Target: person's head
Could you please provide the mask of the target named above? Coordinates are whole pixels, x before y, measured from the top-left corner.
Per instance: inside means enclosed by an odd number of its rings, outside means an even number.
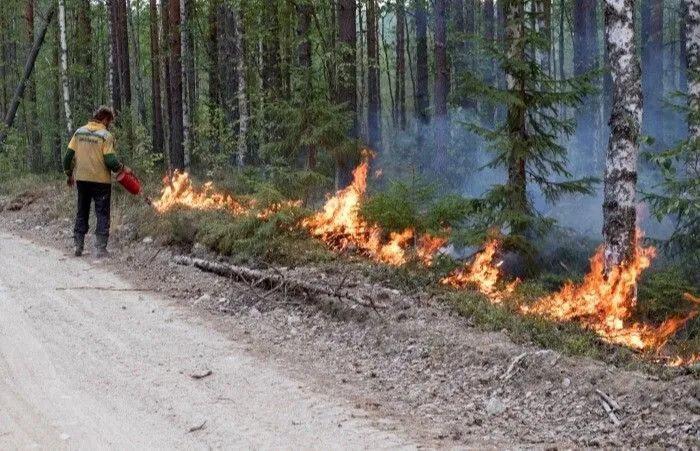
[[[104,127],[108,127],[114,119],[114,113],[112,109],[108,107],[103,105],[103,106],[98,107],[93,117],[93,121],[100,122],[106,126]]]

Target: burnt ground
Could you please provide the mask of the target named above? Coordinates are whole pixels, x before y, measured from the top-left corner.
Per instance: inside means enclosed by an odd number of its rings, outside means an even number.
[[[658,375],[622,369],[599,361],[573,357],[512,342],[505,332],[483,332],[467,318],[458,315],[446,300],[423,293],[407,295],[373,285],[363,271],[307,267],[273,269],[289,277],[335,286],[343,284],[379,304],[379,312],[336,299],[287,296],[280,290],[271,294],[193,268],[173,264],[173,256],[182,254],[178,249],[159,246],[152,241],[128,241],[130,224],[117,224],[110,246],[112,259],[100,263],[134,282],[137,286],[171,297],[201,313],[213,327],[219,328],[249,346],[250,352],[280,364],[296,376],[324,392],[348,398],[375,417],[387,419],[429,447],[527,448],[644,447],[700,449],[700,381],[685,371],[662,372]],[[41,243],[68,250],[71,244],[72,208],[55,207],[60,188],[46,187],[23,199],[1,197],[0,208],[0,228]],[[615,414],[621,424],[616,425],[603,407],[598,390],[613,398],[620,405]],[[193,255],[214,260],[216,256],[196,245]],[[509,377],[505,377],[509,367],[522,353],[528,353],[514,364]]]

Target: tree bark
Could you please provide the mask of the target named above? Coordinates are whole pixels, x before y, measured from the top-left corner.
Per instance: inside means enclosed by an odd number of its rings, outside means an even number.
[[[157,0],[150,0],[150,38],[151,60],[151,69],[152,73],[151,82],[152,94],[151,98],[152,118],[152,150],[156,153],[164,153],[163,119],[162,112],[160,65],[161,56],[159,38],[159,29]]]
[[[447,106],[449,75],[449,68],[447,58],[447,17],[448,13],[446,0],[435,0],[435,78],[434,87],[435,109],[435,168],[438,174],[441,174],[445,167],[447,159],[447,149],[449,142],[450,133]]]
[[[700,3],[696,0],[683,0],[685,4],[687,18],[684,43],[686,50],[686,54],[688,93],[688,131],[690,139],[696,154],[700,154],[697,149],[700,149]],[[695,161],[695,170],[697,174],[700,169],[700,162]]]
[[[237,143],[237,167],[243,167],[245,163],[245,159],[248,153],[247,131],[248,127],[248,115],[246,91],[245,51],[243,44],[243,30],[240,11],[234,8],[233,12],[235,25],[235,40],[236,52],[238,56],[236,68],[238,83],[238,89],[237,93],[239,114],[239,131]]]
[[[518,103],[510,106],[507,115],[507,124],[511,149],[508,156],[508,178],[507,182],[508,198],[508,206],[510,210],[520,215],[527,215],[528,209],[526,183],[526,162],[524,156],[524,147],[528,136],[526,120],[525,97],[525,79],[516,73],[506,72],[506,88],[519,99]],[[524,3],[518,0],[507,0],[504,6],[505,16],[507,55],[510,60],[524,64],[526,57],[525,39],[526,27],[526,21]],[[514,226],[512,230],[516,233],[521,233],[525,231]]]
[[[380,91],[380,70],[378,32],[378,6],[375,0],[368,0],[366,17],[367,23],[367,51],[368,73],[368,93],[367,116],[368,142],[369,148],[375,151],[381,151],[381,114]]]
[[[52,6],[47,13],[45,22],[39,32],[28,54],[24,67],[23,73],[14,92],[12,100],[8,109],[5,115],[5,124],[7,128],[12,127],[19,104],[25,90],[27,81],[31,75],[41,46],[43,44],[48,26],[52,19],[55,11]],[[0,131],[0,143],[2,143],[7,136],[5,132]]]
[[[295,5],[298,18],[298,38],[299,44],[298,48],[299,64],[303,70],[304,76],[303,88],[298,94],[301,99],[309,95],[314,91],[313,80],[311,28],[312,12],[312,5],[306,2]],[[317,162],[315,145],[309,144],[304,147],[303,152],[306,157],[305,169],[315,170]],[[308,125],[312,119],[307,105],[303,105],[304,124]]]
[[[340,68],[338,75],[336,99],[337,103],[345,105],[346,110],[351,117],[351,125],[347,135],[350,140],[358,139],[357,97],[356,54],[357,49],[356,20],[356,13],[357,7],[356,0],[337,0],[338,43],[340,47],[341,59]],[[335,184],[337,190],[344,188],[352,182],[353,159],[346,154],[337,153],[335,160]]]
[[[39,173],[43,168],[43,155],[41,143],[41,136],[38,129],[36,81],[34,77],[30,75],[27,81],[27,95],[28,99],[27,112],[27,124],[29,140],[29,166],[32,172]],[[34,0],[27,0],[26,6],[25,17],[27,25],[27,42],[29,47],[34,43]]]
[[[194,73],[194,65],[191,53],[190,42],[190,34],[188,30],[190,26],[190,19],[188,15],[187,0],[179,0],[180,5],[180,22],[181,44],[182,66],[182,100],[183,122],[183,147],[185,166],[189,166],[189,163],[193,148],[192,136],[191,132],[192,128],[192,115],[189,91],[190,80]]]
[[[598,0],[581,0],[574,3],[574,76],[581,76],[595,69],[597,65],[598,43],[596,29],[596,11]],[[590,95],[584,99],[582,105],[576,111],[576,119],[577,127],[576,138],[580,149],[588,149],[589,153],[585,153],[580,164],[580,169],[590,175],[599,170],[595,162],[599,160],[598,155],[602,154],[602,150],[595,146],[596,131],[600,128],[597,123],[597,116],[599,109],[599,96]]]
[[[407,125],[406,108],[406,68],[406,46],[405,33],[406,29],[405,24],[406,19],[405,8],[405,0],[397,0],[396,8],[396,58],[395,95],[396,101],[395,105],[397,110],[395,116],[399,125],[401,130],[405,130]]]
[[[694,2],[686,0],[682,0],[681,9],[681,15],[679,27],[679,41],[681,42],[679,60],[680,58],[679,89],[680,92],[688,92],[688,76],[687,69],[688,65],[687,50],[687,44],[688,38],[687,31],[688,15],[689,5]]]
[[[135,90],[137,100],[136,105],[137,105],[138,119],[140,123],[146,126],[147,117],[145,99],[145,92],[143,84],[143,78],[141,70],[140,41],[140,0],[135,0],[135,14],[128,14],[128,21],[132,30],[131,38],[133,49],[133,70],[136,79]]]
[[[604,218],[603,232],[605,243],[605,269],[608,273],[613,267],[629,263],[635,258],[636,238],[636,199],[637,161],[640,127],[642,116],[642,98],[640,64],[636,51],[634,19],[634,0],[605,0],[605,30],[608,58],[614,85],[614,93],[612,111],[610,121],[611,132],[606,163],[603,212]]]
[[[59,27],[60,57],[61,62],[60,69],[60,75],[63,98],[63,108],[65,116],[65,122],[69,136],[73,133],[73,127],[70,100],[70,94],[68,81],[67,44],[66,32],[65,13],[65,0],[59,0],[58,3],[59,12],[58,23]]]
[[[170,171],[178,170],[181,171],[185,169],[185,163],[183,143],[184,139],[183,134],[183,90],[181,48],[180,19],[180,4],[179,0],[170,0],[168,3],[168,10],[169,52],[169,81],[170,91],[169,96],[170,112],[169,116],[170,124]]]
[[[75,113],[77,117],[83,117],[90,114],[94,108],[95,98],[91,95],[94,91],[93,47],[94,43],[91,22],[91,4],[90,0],[80,0],[77,5],[76,11],[75,42],[74,47],[80,51],[74,52],[73,58],[78,66],[79,70],[74,72],[73,79],[75,80],[74,89],[75,96],[74,101]]]
[[[219,60],[219,39],[218,16],[220,8],[220,0],[211,0],[209,4],[208,25],[208,50],[210,63],[208,76],[209,84],[209,98],[210,120],[214,120],[215,112],[220,106],[220,95]]]
[[[493,0],[485,0],[483,5],[484,23],[484,38],[487,43],[492,45],[495,44],[495,23],[496,25],[494,2]],[[486,58],[484,73],[484,82],[488,87],[496,87],[496,67],[495,62],[492,56],[486,54]],[[487,124],[494,124],[496,110],[495,107],[487,102],[484,103],[484,114]]]
[[[414,4],[414,8],[416,32],[416,95],[415,104],[416,116],[419,123],[419,140],[422,141],[422,136],[424,132],[421,128],[430,123],[429,108],[429,86],[428,53],[427,18],[427,8],[425,0],[413,0]]]

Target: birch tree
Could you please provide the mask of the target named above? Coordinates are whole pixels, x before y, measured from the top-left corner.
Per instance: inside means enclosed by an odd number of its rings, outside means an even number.
[[[605,244],[605,268],[606,272],[615,266],[631,262],[635,256],[636,238],[636,198],[637,160],[642,109],[641,73],[639,59],[636,52],[634,18],[635,0],[606,0],[604,5],[605,33],[608,61],[613,81],[613,103],[610,121],[611,133],[608,147],[605,172],[603,213],[604,217],[603,233]]]
[[[688,86],[688,131],[693,147],[697,149],[700,144],[700,1],[696,0],[684,0],[687,11],[687,17],[685,30],[686,34],[685,39]],[[698,171],[700,171],[700,161],[696,160],[695,164]],[[700,155],[700,151],[695,153]]]
[[[236,70],[238,77],[238,89],[237,93],[239,113],[239,132],[237,144],[237,156],[236,161],[238,167],[243,167],[245,163],[245,159],[247,152],[248,111],[247,107],[246,86],[245,53],[244,51],[240,13],[237,8],[233,8],[234,21],[235,25],[235,41],[236,51],[238,58],[236,66]]]
[[[63,106],[67,130],[69,135],[72,134],[73,130],[72,117],[70,103],[70,96],[67,72],[68,72],[67,64],[67,42],[66,33],[65,10],[65,0],[58,0],[58,15],[59,31],[60,53],[60,75],[63,97]]]

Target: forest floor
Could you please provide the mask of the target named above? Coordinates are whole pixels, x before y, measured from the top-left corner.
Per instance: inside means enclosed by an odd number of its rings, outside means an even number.
[[[207,324],[245,346],[251,354],[274,362],[321,393],[348,400],[374,419],[385,419],[418,442],[429,447],[528,448],[613,447],[653,447],[690,449],[700,447],[700,381],[686,370],[632,371],[607,363],[514,343],[505,332],[486,332],[458,313],[448,301],[424,292],[405,293],[380,287],[361,271],[313,266],[267,269],[272,273],[334,286],[345,286],[374,298],[379,311],[334,299],[288,296],[281,290],[271,293],[172,262],[179,249],[159,246],[150,240],[130,241],[115,233],[111,244],[112,258],[99,264],[100,268],[117,274],[138,288],[166,297],[206,320]],[[1,197],[0,230],[67,252],[71,245],[72,209],[56,203],[62,189],[53,185],[33,189],[19,197]],[[213,260],[217,257],[201,246],[194,246],[193,255]],[[603,406],[605,396],[615,411],[610,415]],[[128,230],[128,225],[116,224],[114,230]],[[56,271],[60,271],[64,263],[56,261]],[[222,398],[236,394],[221,392]]]

